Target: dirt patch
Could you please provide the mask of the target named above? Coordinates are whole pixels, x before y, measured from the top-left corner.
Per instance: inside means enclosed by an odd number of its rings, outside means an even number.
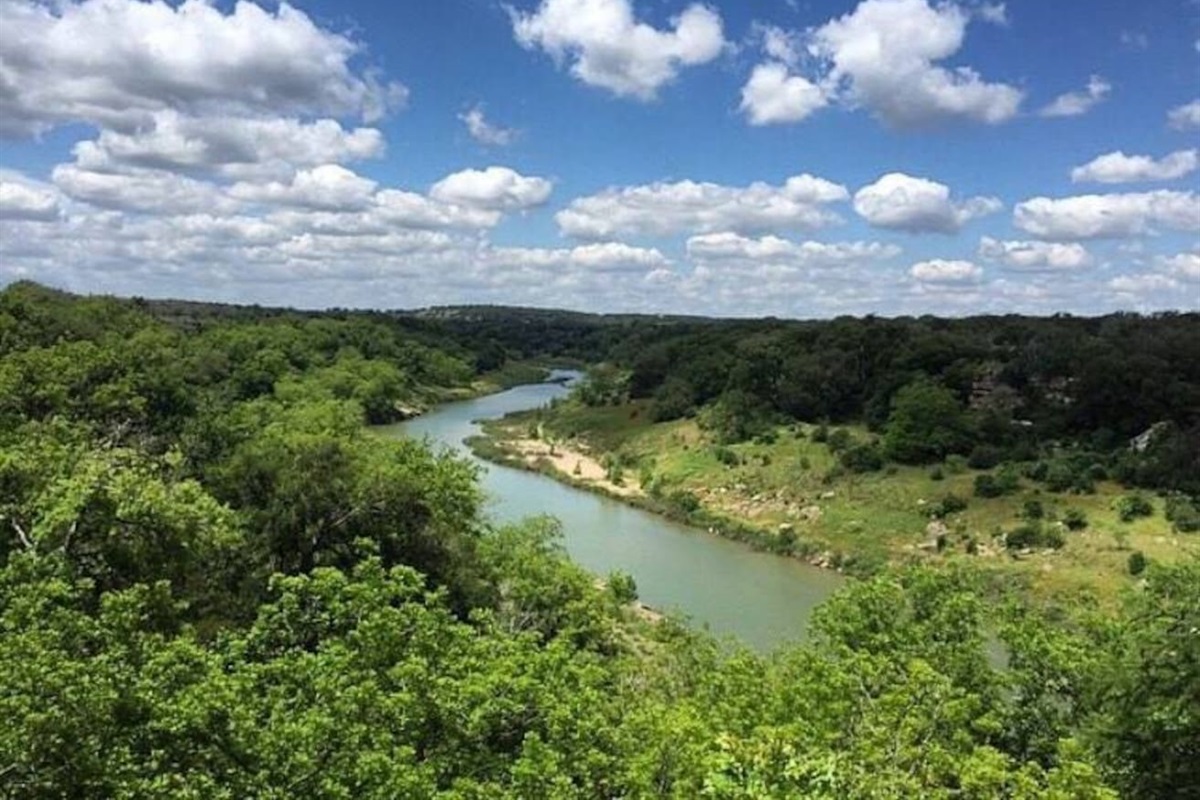
[[[551,445],[541,440],[528,438],[505,440],[505,446],[532,466],[540,462],[549,463],[557,471],[577,481],[595,485],[617,495],[625,496],[642,495],[641,487],[636,485],[636,480],[619,485],[609,480],[607,471],[597,459],[580,449],[557,444]]]

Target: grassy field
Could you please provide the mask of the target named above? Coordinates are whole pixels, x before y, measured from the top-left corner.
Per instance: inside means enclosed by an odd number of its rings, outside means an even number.
[[[974,497],[974,480],[982,472],[954,462],[935,467],[888,466],[879,472],[856,474],[839,469],[837,457],[811,424],[777,428],[774,440],[716,447],[692,419],[652,424],[642,404],[593,408],[567,402],[548,412],[530,412],[490,429],[491,436],[524,435],[540,425],[543,436],[585,447],[599,458],[608,453],[621,460],[629,483],[641,485],[652,508],[651,498],[688,496],[699,502],[698,521],[712,520],[755,531],[759,544],[829,563],[853,563],[861,572],[889,562],[971,560],[1008,586],[1028,588],[1034,595],[1059,601],[1111,605],[1124,588],[1137,580],[1128,570],[1129,555],[1138,550],[1151,560],[1169,561],[1200,550],[1200,534],[1180,534],[1164,519],[1162,498],[1146,495],[1155,507],[1151,516],[1123,523],[1113,505],[1130,491],[1112,482],[1097,482],[1094,494],[1057,494],[1026,478],[1012,494],[993,498]],[[1024,523],[1030,500],[1041,506],[1043,527],[1060,531],[1066,543],[1059,549],[1006,550],[1003,535]],[[966,508],[935,522],[929,510],[950,493],[966,501]],[[1082,510],[1089,524],[1081,531],[1066,530],[1061,521],[1068,509]],[[855,441],[868,441],[868,431],[852,426],[845,429]],[[772,537],[787,537],[789,546],[772,546]]]

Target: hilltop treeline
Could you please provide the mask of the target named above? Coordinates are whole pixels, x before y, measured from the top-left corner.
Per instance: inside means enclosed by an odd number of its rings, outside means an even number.
[[[478,335],[373,315],[302,315],[256,310],[244,314],[189,308],[186,321],[141,302],[75,298],[23,283],[0,292],[0,719],[0,795],[17,798],[409,798],[840,797],[1025,798],[1197,797],[1199,566],[1152,566],[1122,617],[1054,619],[1034,609],[983,604],[971,572],[908,570],[852,586],[818,613],[812,642],[768,657],[724,647],[672,620],[645,624],[627,606],[633,587],[626,576],[603,589],[563,556],[552,521],[496,529],[481,514],[482,499],[469,465],[411,440],[378,437],[363,423],[392,419],[400,404],[430,401],[467,386],[479,368]],[[985,656],[985,631],[996,631],[1010,652],[1007,670],[997,670]],[[506,360],[519,349],[512,340],[495,339]]]

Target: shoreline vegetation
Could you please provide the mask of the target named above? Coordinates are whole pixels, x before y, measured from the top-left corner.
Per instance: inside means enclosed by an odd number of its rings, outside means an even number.
[[[650,423],[637,402],[584,413],[607,418],[590,431],[570,418],[581,413],[578,400],[567,400],[480,423],[481,432],[465,441],[475,455],[490,462],[530,471],[754,548],[862,579],[904,564],[922,563],[945,567],[964,560],[983,567],[999,594],[1016,586],[1031,597],[1048,602],[1069,601],[1084,596],[1112,610],[1123,589],[1136,583],[1129,564],[1144,558],[1170,563],[1196,555],[1200,549],[1166,521],[1162,498],[1145,495],[1150,513],[1125,521],[1119,506],[1130,490],[1111,482],[1099,482],[1089,494],[1047,493],[1026,479],[1000,497],[979,497],[975,493],[979,476],[989,474],[955,460],[930,468],[893,467],[874,476],[823,476],[798,493],[771,467],[779,462],[834,464],[837,457],[822,440],[831,434],[818,425],[782,426],[764,441],[728,446],[715,445],[692,421]],[[1053,546],[1011,545],[1006,540],[1033,516],[1063,538]],[[880,519],[894,529],[883,544],[861,534],[876,528]],[[851,436],[866,436],[861,429],[833,427]],[[604,429],[623,416],[618,436]],[[566,436],[553,432],[565,424],[574,431]],[[895,497],[914,493],[907,507]],[[620,443],[610,450],[596,440]]]

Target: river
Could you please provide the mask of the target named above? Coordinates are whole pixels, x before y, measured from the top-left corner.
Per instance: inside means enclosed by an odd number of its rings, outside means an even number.
[[[483,462],[469,452],[462,440],[479,432],[475,420],[494,418],[516,411],[539,407],[569,391],[559,383],[522,385],[494,395],[442,405],[425,415],[382,429],[389,434],[427,438],[434,446],[448,447],[482,467],[481,483],[489,498],[489,513],[498,522],[514,521],[536,514],[550,514],[562,522],[565,548],[575,562],[600,576],[619,568],[635,577],[642,602],[659,610],[677,610],[718,636],[732,636],[757,649],[766,650],[804,637],[811,610],[845,582],[841,575],[790,559],[754,551],[745,546],[562,483],[539,474]]]

